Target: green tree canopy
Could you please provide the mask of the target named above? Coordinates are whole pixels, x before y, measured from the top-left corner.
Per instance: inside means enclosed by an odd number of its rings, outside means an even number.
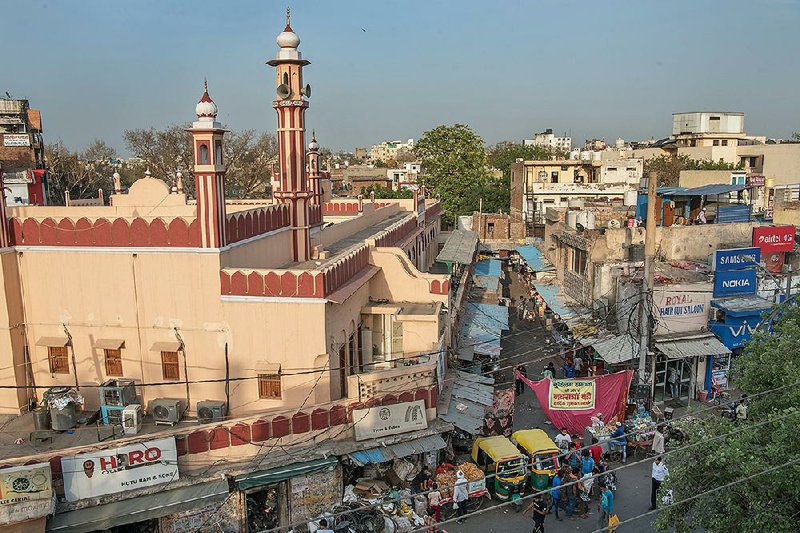
[[[481,193],[483,199],[486,212],[495,212],[502,211],[508,213],[510,208],[511,167],[518,159],[527,160],[539,160],[550,159],[553,154],[550,150],[540,147],[528,146],[510,141],[504,141],[487,148],[487,159],[490,166],[501,171],[503,176],[498,180],[492,181],[486,185]]]
[[[721,160],[717,161],[707,160],[696,160],[682,154],[677,156],[669,155],[663,155],[651,159],[645,160],[643,170],[646,177],[651,172],[655,172],[658,177],[658,186],[677,186],[679,182],[680,172],[683,170],[734,170],[743,168],[742,164],[736,165]]]
[[[747,421],[735,426],[724,419],[712,418],[688,426],[690,441],[707,441],[713,437],[725,435],[738,427],[744,431],[686,449],[667,458],[670,476],[663,487],[673,490],[673,496],[676,501],[722,486],[800,457],[796,427],[800,424],[800,342],[800,309],[796,304],[780,307],[780,316],[775,324],[773,333],[757,332],[741,356],[736,359],[733,374],[737,387],[751,396]],[[800,512],[800,465],[794,464],[687,502],[666,508],[657,518],[656,525],[660,530],[674,530],[679,533],[692,531],[769,532],[797,531],[797,522]],[[768,421],[761,427],[745,428]]]
[[[487,158],[482,139],[466,125],[456,124],[452,126],[439,126],[423,133],[413,152],[421,162],[424,174],[420,181],[433,193],[440,195],[446,220],[453,224],[459,215],[469,215],[479,207],[479,199],[488,186]]]

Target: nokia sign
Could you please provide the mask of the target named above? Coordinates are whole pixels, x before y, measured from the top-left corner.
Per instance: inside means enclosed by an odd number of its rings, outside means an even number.
[[[719,271],[715,273],[713,295],[715,298],[740,295],[751,295],[756,293],[757,285],[757,272],[752,268],[747,270],[741,270]]]

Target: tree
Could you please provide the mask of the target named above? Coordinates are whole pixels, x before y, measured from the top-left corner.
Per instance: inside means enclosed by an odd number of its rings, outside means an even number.
[[[47,192],[50,205],[65,205],[65,192],[69,192],[71,199],[78,199],[97,198],[99,189],[103,189],[104,198],[113,192],[113,175],[115,168],[113,161],[116,157],[116,152],[104,142],[96,139],[87,149],[80,153],[70,151],[61,141],[46,146],[45,155],[48,171],[47,175],[48,183]]]
[[[667,459],[671,474],[663,487],[672,490],[675,501],[754,475],[798,457],[796,428],[800,420],[800,345],[800,309],[795,303],[779,307],[773,333],[758,331],[735,362],[732,377],[743,392],[750,394],[748,419],[736,427],[725,419],[714,418],[690,425],[688,429],[690,440],[707,440],[755,424],[772,421],[760,427],[753,427],[730,436],[683,450]],[[679,533],[699,530],[714,531],[760,532],[796,531],[798,514],[800,510],[800,467],[795,464],[730,487],[666,509],[658,517],[655,524],[661,530],[673,529]]]
[[[504,141],[491,146],[487,151],[487,158],[490,166],[502,171],[502,177],[499,181],[489,184],[481,193],[487,213],[500,211],[509,212],[510,202],[511,167],[518,159],[529,160],[540,160],[549,159],[553,154],[550,150],[541,147],[527,146],[509,141]]]
[[[477,210],[481,196],[489,185],[487,175],[487,160],[482,139],[466,125],[456,124],[452,126],[439,126],[423,133],[413,150],[426,173],[419,179],[432,193],[440,195],[445,214],[445,220],[453,225],[459,215],[468,215]]]
[[[679,182],[680,172],[683,170],[733,170],[743,168],[742,164],[735,165],[721,160],[717,161],[707,160],[696,160],[682,154],[680,155],[662,155],[658,157],[649,159],[644,162],[644,175],[648,176],[650,172],[655,172],[658,177],[658,186],[677,186]]]
[[[238,198],[260,198],[268,195],[270,180],[270,165],[276,161],[278,152],[276,136],[269,133],[256,134],[253,130],[227,133],[223,144],[226,169],[226,196]],[[124,137],[128,148],[134,156],[143,160],[154,176],[171,184],[176,171],[181,170],[183,177],[184,189],[188,196],[194,197],[193,155],[192,136],[185,129],[189,126],[175,124],[163,130],[149,129],[125,130]]]

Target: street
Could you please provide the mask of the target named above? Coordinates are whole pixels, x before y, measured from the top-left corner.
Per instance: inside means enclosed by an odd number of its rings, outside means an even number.
[[[650,504],[650,478],[651,460],[627,467],[617,473],[618,480],[614,503],[616,512],[622,521],[647,511]],[[490,505],[485,504],[480,513],[472,516],[463,524],[449,523],[442,527],[449,533],[481,533],[519,531],[530,531],[532,527],[531,514],[516,513],[511,506],[493,509],[499,502],[493,499]],[[508,358],[511,354],[528,352],[534,347],[546,345],[548,339],[553,339],[538,321],[518,320],[514,309],[510,309],[510,330],[502,340],[501,358]],[[514,430],[536,428],[544,429],[552,438],[558,433],[545,417],[533,392],[527,388],[515,401]],[[589,507],[590,512],[587,519],[566,520],[557,521],[553,513],[545,519],[545,530],[549,532],[589,532],[597,529],[598,501],[593,499]],[[650,532],[655,531],[650,524],[653,515],[623,525],[616,530],[622,532]],[[522,293],[514,272],[507,272],[507,296],[513,297],[516,303]],[[527,364],[528,375],[532,380],[540,379],[541,372],[549,360]],[[540,358],[539,354],[526,353],[518,358],[503,359],[502,367]],[[551,360],[558,369],[563,363],[558,354],[558,345],[553,342],[552,349],[554,355]],[[620,463],[611,463],[612,468],[619,467]],[[629,456],[629,463],[635,459]],[[526,507],[530,500],[526,500]]]

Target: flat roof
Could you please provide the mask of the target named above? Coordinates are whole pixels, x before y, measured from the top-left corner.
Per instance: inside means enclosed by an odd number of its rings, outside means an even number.
[[[686,111],[682,112],[676,112],[672,113],[673,116],[683,114],[712,114],[739,115],[743,116],[744,112],[719,111],[718,111]]]
[[[436,262],[468,265],[472,263],[477,248],[478,238],[476,232],[464,230],[454,230],[446,241],[443,248],[436,258]]]

